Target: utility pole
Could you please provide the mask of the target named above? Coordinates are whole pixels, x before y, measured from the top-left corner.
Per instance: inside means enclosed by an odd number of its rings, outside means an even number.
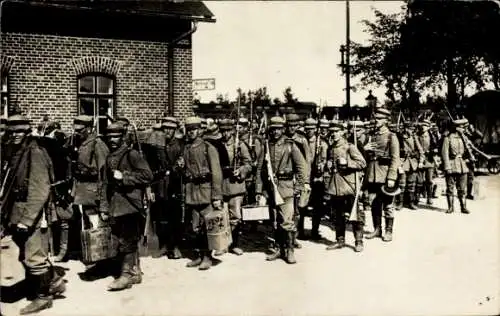
[[[346,87],[346,105],[349,113],[351,108],[350,99],[350,93],[351,89],[350,82],[350,4],[349,0],[346,0],[346,41],[345,52],[346,56],[345,61],[345,65]]]

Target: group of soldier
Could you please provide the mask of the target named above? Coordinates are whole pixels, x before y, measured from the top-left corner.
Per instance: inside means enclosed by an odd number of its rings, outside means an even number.
[[[404,206],[416,210],[423,196],[429,206],[435,197],[434,179],[439,166],[446,175],[448,213],[454,212],[454,196],[458,197],[461,213],[469,213],[466,205],[467,183],[473,170],[474,158],[466,132],[468,123],[466,119],[455,119],[444,135],[440,135],[435,123],[429,120],[392,124],[390,111],[382,107],[374,110],[370,121],[351,120],[347,121],[308,118],[303,121],[297,114],[277,115],[254,123],[245,118],[215,120],[189,116],[182,123],[175,117],[165,116],[145,135],[126,119],[115,120],[98,134],[94,117],[82,115],[74,118],[71,135],[65,135],[57,122],[47,122],[35,129],[29,119],[17,114],[2,120],[0,128],[2,140],[2,218],[6,232],[20,248],[20,258],[34,293],[34,299],[20,314],[29,314],[51,307],[53,298],[66,290],[63,278],[54,269],[51,262],[67,261],[71,251],[70,234],[96,216],[110,226],[118,253],[111,259],[96,264],[105,266],[115,277],[108,289],[112,291],[122,290],[142,282],[139,254],[139,243],[149,216],[152,220],[161,248],[159,255],[178,260],[184,256],[186,232],[192,236],[190,246],[195,256],[186,266],[206,270],[212,266],[214,257],[229,252],[239,256],[244,253],[239,240],[243,232],[242,207],[246,205],[265,206],[269,208],[269,221],[273,234],[268,261],[282,259],[291,264],[296,263],[294,250],[301,247],[299,239],[321,240],[319,229],[321,220],[327,215],[334,223],[336,240],[327,250],[346,247],[346,224],[352,224],[356,252],[364,251],[363,239],[381,238],[388,243],[393,239],[395,212]],[[206,220],[215,209],[227,212],[232,241],[226,249],[214,251],[209,247]],[[49,259],[50,227],[57,223],[60,230],[58,257]],[[371,212],[374,231],[368,234],[364,232],[366,210]],[[310,213],[312,218],[311,236],[305,235],[304,218]],[[150,213],[144,214],[146,203]]]

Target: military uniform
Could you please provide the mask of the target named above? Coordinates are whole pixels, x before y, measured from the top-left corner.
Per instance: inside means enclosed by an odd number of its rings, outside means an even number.
[[[205,217],[212,211],[214,206],[221,207],[222,197],[222,171],[218,153],[216,148],[207,141],[203,140],[199,135],[194,139],[190,140],[186,145],[183,152],[183,159],[185,163],[185,202],[186,208],[192,215],[192,227],[197,236],[196,245],[198,257],[189,263],[187,267],[197,267],[201,270],[209,269],[212,265],[211,252],[208,248],[208,243],[205,222]],[[199,131],[201,127],[201,120],[197,117],[188,117],[185,122],[185,126],[189,137],[190,130],[195,129]]]
[[[240,136],[241,141],[245,143],[249,151],[251,158],[251,165],[252,169],[249,175],[247,176],[245,181],[246,183],[247,192],[244,199],[244,203],[250,205],[256,203],[255,194],[255,178],[257,166],[257,157],[259,157],[263,149],[262,138],[253,131],[253,129],[248,130],[244,128],[245,131]],[[245,127],[249,124],[248,120],[245,118],[239,118],[239,124]]]
[[[246,190],[246,185],[245,180],[252,170],[250,152],[246,144],[241,141],[236,145],[234,135],[227,139],[223,139],[223,143],[226,149],[229,165],[222,166],[223,178],[222,189],[224,202],[227,206],[230,222],[233,242],[229,250],[240,256],[243,252],[238,246],[239,238],[241,231],[241,208]],[[230,131],[234,129],[234,124],[232,120],[227,119],[221,121],[220,126],[221,131]]]
[[[160,247],[165,247],[165,252],[162,252],[158,255],[168,254],[171,258],[176,259],[181,258],[180,248],[183,235],[183,217],[185,216],[183,208],[183,193],[182,170],[178,163],[183,153],[184,145],[184,140],[173,137],[170,139],[166,138],[164,133],[162,146],[158,147],[158,157],[159,169],[153,171],[154,179],[152,189],[155,194],[155,218]],[[162,120],[162,129],[178,129],[178,120],[173,117],[164,117]]]
[[[368,191],[370,198],[368,209],[371,209],[372,215],[373,225],[375,229],[373,233],[367,235],[366,238],[382,237],[382,214],[385,218],[385,230],[384,241],[391,241],[394,221],[394,197],[383,192],[384,185],[391,189],[395,187],[395,183],[398,177],[398,168],[400,165],[400,157],[399,142],[397,136],[392,133],[383,122],[376,130],[370,134],[370,141],[365,146],[367,165],[364,180],[364,187]],[[374,114],[375,120],[386,120],[390,118],[390,111],[383,108],[378,108]],[[371,143],[375,148],[368,148]]]
[[[424,160],[423,150],[414,132],[413,126],[407,123],[404,130],[400,136],[399,140],[400,144],[400,160],[401,164],[399,168],[399,177],[398,182],[401,192],[396,198],[396,208],[399,209],[401,208],[406,196],[407,196],[408,205],[410,209],[417,209],[418,200],[418,196],[416,193],[417,172],[422,165]]]
[[[361,186],[358,171],[362,171],[366,166],[366,162],[356,146],[347,142],[345,136],[341,136],[337,141],[335,141],[328,151],[328,156],[327,171],[330,175],[325,191],[327,200],[335,213],[334,220],[337,244],[326,249],[336,249],[344,247],[345,243],[345,237],[346,221],[349,219],[357,191],[360,187],[356,187],[356,183]],[[356,251],[363,251],[363,240],[364,212],[358,209],[356,220],[353,225],[356,244]],[[340,122],[335,122],[333,132],[345,131],[346,125]]]
[[[427,200],[427,204],[430,205],[432,204],[433,191],[433,182],[435,170],[434,158],[438,153],[438,140],[434,136],[429,130],[431,122],[425,119],[420,125],[420,130],[418,134],[417,133],[417,138],[422,148],[423,154],[423,162],[422,167],[419,172],[419,175],[417,183],[417,192],[425,192]]]
[[[310,165],[311,161],[309,145],[309,142],[305,136],[301,133],[299,133],[298,129],[300,125],[300,119],[298,115],[293,113],[286,116],[286,124],[288,129],[292,128],[296,128],[295,132],[290,132],[290,130],[287,131],[287,135],[297,146],[303,157],[306,162],[306,170],[307,178],[309,179],[311,174]],[[301,248],[300,244],[297,243],[295,238],[297,237],[300,239],[305,239],[304,228],[304,221],[306,213],[306,208],[299,206],[299,197],[300,196],[296,195],[295,199],[295,212],[294,219],[297,230],[298,236],[294,236],[294,244],[296,248]],[[296,185],[300,185],[298,182]]]
[[[36,140],[26,135],[30,129],[30,121],[21,115],[14,115],[8,118],[7,125],[9,133],[14,133],[5,158],[12,172],[13,189],[10,191],[11,197],[7,212],[10,216],[7,221],[12,233],[12,238],[20,250],[19,260],[23,263],[27,280],[34,289],[36,297],[30,304],[21,310],[21,314],[34,313],[52,306],[53,295],[58,295],[65,291],[65,286],[61,276],[56,274],[49,260],[49,230],[48,226],[52,219],[56,216],[53,208],[49,208],[50,186],[54,178],[54,174],[52,162],[46,150],[38,144]],[[19,144],[15,143],[18,133],[25,133]]]
[[[475,145],[479,146],[483,138],[483,134],[478,130],[474,126],[467,122],[465,126],[465,130],[464,134],[468,143],[469,141],[469,147],[471,151],[472,146]],[[469,172],[467,176],[467,199],[474,199],[473,192],[473,185],[475,177],[475,159],[469,159],[468,164]]]
[[[308,138],[309,156],[308,166],[311,171],[310,177],[311,189],[311,195],[309,201],[309,207],[313,210],[312,217],[312,225],[311,238],[317,240],[321,239],[319,232],[320,221],[325,213],[325,206],[323,202],[323,197],[325,188],[324,177],[324,169],[327,157],[328,145],[326,141],[320,137],[316,131],[318,124],[316,120],[310,118],[305,121],[305,127],[306,133],[315,133]]]
[[[455,185],[456,186],[457,194],[460,204],[462,213],[470,213],[466,208],[466,201],[465,196],[467,187],[467,175],[469,171],[467,164],[469,158],[464,140],[464,135],[454,129],[444,140],[441,152],[443,163],[443,168],[446,174],[446,183],[447,187],[446,191],[448,206],[447,213],[454,213],[453,193]],[[466,120],[456,120],[453,122],[456,127],[462,127],[466,124]]]
[[[285,257],[288,263],[295,263],[293,244],[296,228],[294,220],[295,209],[294,206],[294,197],[302,191],[309,181],[307,163],[296,144],[288,137],[283,135],[277,139],[270,140],[258,160],[259,162],[257,170],[256,189],[257,195],[265,194],[268,198],[269,204],[276,224],[274,228],[276,245],[279,245],[279,249],[266,259],[268,260],[274,260],[282,256]],[[273,190],[269,176],[274,178],[278,192],[284,201],[283,205],[276,205],[272,194]],[[283,118],[279,117],[273,117],[270,121],[270,129],[276,128],[283,129],[285,122]],[[273,175],[268,175],[265,155],[269,158]],[[297,180],[294,186],[294,179]]]

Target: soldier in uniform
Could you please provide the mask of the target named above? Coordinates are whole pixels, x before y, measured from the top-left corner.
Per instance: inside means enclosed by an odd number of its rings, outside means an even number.
[[[399,168],[399,177],[398,182],[401,193],[396,198],[396,209],[401,209],[405,199],[404,197],[407,196],[408,206],[410,209],[417,210],[418,196],[416,192],[417,171],[423,166],[424,157],[422,148],[414,132],[414,127],[412,123],[406,122],[404,128],[399,139],[400,147],[400,160],[401,164]]]
[[[145,159],[135,149],[131,149],[125,141],[126,130],[122,124],[112,123],[107,127],[106,134],[111,154],[107,156],[103,174],[103,185],[100,195],[101,199],[100,212],[103,220],[111,220],[112,238],[116,241],[118,251],[117,260],[121,265],[120,276],[108,286],[108,291],[118,291],[130,288],[134,284],[142,283],[142,278],[139,261],[138,244],[141,234],[143,203],[145,189],[152,181],[153,175]]]
[[[158,206],[157,232],[161,248],[165,246],[165,251],[158,254],[161,256],[165,254],[174,259],[180,259],[182,255],[180,248],[183,235],[183,209],[182,164],[180,161],[184,147],[184,141],[174,137],[179,124],[177,119],[169,116],[162,119],[162,127],[164,134],[164,143],[158,152],[160,168],[154,174],[155,178],[155,182],[152,187],[155,193],[155,199]]]
[[[228,250],[237,255],[242,255],[243,251],[238,244],[241,231],[241,208],[246,189],[246,185],[245,180],[252,170],[250,153],[246,143],[240,140],[237,145],[234,135],[234,122],[229,119],[225,119],[220,122],[220,128],[222,132],[222,140],[228,156],[229,165],[222,166],[223,178],[222,188],[223,194],[223,199],[228,209],[233,241]]]
[[[298,132],[300,124],[300,117],[296,114],[293,113],[286,116],[286,136],[290,138],[297,146],[305,161],[307,162],[306,167],[307,178],[309,179],[310,177],[309,163],[311,159],[309,155],[310,152],[307,138],[303,134]],[[306,239],[304,231],[304,221],[306,213],[306,208],[298,205],[298,196],[296,196],[295,209],[295,214],[294,218],[297,229],[298,235],[294,237],[293,241],[296,248],[301,248],[301,246],[296,240],[297,238],[302,240]],[[296,192],[300,192],[300,189],[296,189]],[[298,183],[296,184],[300,186],[302,184]]]
[[[320,135],[324,141],[328,144],[329,144],[329,128],[330,124],[329,120],[324,117],[319,120],[319,131]]]
[[[25,268],[26,278],[36,295],[34,300],[20,311],[21,315],[33,313],[52,307],[53,297],[65,291],[65,285],[62,277],[57,274],[49,260],[49,232],[48,225],[55,216],[48,206],[50,194],[50,186],[54,178],[53,166],[50,157],[44,148],[38,145],[36,140],[28,136],[30,129],[30,120],[20,115],[14,115],[8,118],[7,127],[11,138],[5,158],[12,173],[13,188],[9,193],[12,203],[7,211],[8,217],[8,226],[12,234],[12,238],[20,250],[19,259]]]
[[[335,212],[334,221],[337,243],[331,246],[327,247],[327,250],[339,249],[345,247],[345,239],[346,221],[349,220],[357,192],[356,183],[359,179],[354,178],[359,176],[357,172],[363,170],[366,166],[366,162],[358,148],[346,140],[346,124],[339,122],[334,122],[332,135],[333,145],[328,151],[327,165],[326,168],[329,175],[329,183],[326,183],[325,198]],[[355,250],[360,253],[363,249],[363,238],[364,212],[359,210],[353,225],[353,230],[355,238]]]
[[[185,125],[187,136],[187,143],[184,149],[182,161],[184,165],[185,177],[185,199],[186,211],[192,212],[192,227],[194,232],[197,236],[196,241],[196,246],[197,258],[188,263],[186,267],[197,267],[201,270],[208,270],[212,265],[211,251],[208,248],[208,242],[205,221],[205,217],[214,209],[222,209],[222,171],[218,153],[216,148],[208,142],[201,138],[201,119],[198,117],[188,117],[185,121]]]
[[[434,163],[434,157],[438,152],[437,144],[437,140],[432,136],[429,130],[431,125],[431,121],[425,120],[419,124],[419,129],[417,134],[418,140],[422,148],[423,154],[423,162],[422,167],[419,171],[420,175],[418,178],[419,180],[416,186],[421,189],[416,191],[425,192],[426,197],[427,201],[427,205],[432,205],[433,191],[433,183],[435,166]]]
[[[399,142],[397,136],[389,130],[387,124],[391,115],[390,111],[384,108],[377,108],[374,114],[373,131],[369,136],[370,140],[366,144],[364,148],[367,158],[367,166],[364,179],[364,187],[370,195],[369,208],[371,208],[374,231],[366,236],[367,240],[377,237],[382,237],[382,214],[385,218],[385,234],[382,239],[388,242],[392,240],[392,236],[394,219],[394,196],[387,193],[397,193],[396,186],[396,181],[398,177],[397,169],[400,164],[400,155]]]
[[[454,213],[454,205],[453,194],[455,185],[462,213],[469,214],[469,212],[466,207],[466,198],[465,196],[467,188],[467,175],[469,171],[467,164],[468,160],[471,158],[467,148],[464,132],[464,127],[467,122],[466,119],[458,119],[453,121],[453,125],[450,129],[450,134],[444,138],[441,152],[443,164],[443,168],[446,176],[446,193],[448,205],[447,213]]]
[[[294,196],[299,195],[304,190],[309,188],[309,177],[307,163],[295,142],[284,135],[285,120],[281,117],[277,116],[271,118],[269,128],[270,139],[267,147],[262,153],[258,160],[256,185],[257,199],[260,205],[266,205],[266,198],[263,194],[265,193],[269,202],[269,206],[273,211],[275,223],[274,230],[275,241],[279,248],[266,258],[269,262],[282,257],[290,264],[296,263],[294,255],[294,240],[296,228],[294,220],[295,209],[294,204]],[[285,202],[281,205],[277,205],[272,194],[274,189],[276,189]],[[273,174],[268,174],[264,156],[269,155],[270,161],[270,165]],[[276,188],[272,187],[269,177],[274,177]],[[294,187],[294,174],[297,182]],[[267,154],[265,150],[270,150]]]
[[[311,196],[309,200],[309,206],[313,209],[312,218],[311,240],[321,240],[322,238],[319,232],[319,226],[322,218],[325,213],[325,206],[323,203],[323,194],[325,189],[324,176],[323,174],[327,156],[328,145],[324,139],[322,139],[318,132],[318,122],[312,118],[308,118],[305,122],[305,130],[308,141],[309,153],[310,161],[308,161],[311,172],[310,182],[311,184]]]
[[[474,146],[478,147],[481,143],[483,138],[483,134],[471,124],[467,121],[464,127],[464,133],[466,140],[469,144],[468,147],[470,148]],[[468,165],[469,171],[467,178],[467,199],[474,199],[473,192],[473,186],[475,175],[475,159],[469,159]]]
[[[256,203],[255,194],[255,177],[257,165],[257,157],[259,157],[263,149],[262,138],[256,134],[254,129],[251,127],[249,131],[249,120],[243,117],[239,119],[240,133],[240,138],[246,145],[249,150],[251,158],[251,165],[252,169],[250,173],[246,178],[246,183],[247,193],[245,196],[245,203],[250,205]]]
[[[73,126],[75,137],[78,139],[76,160],[73,169],[74,184],[72,192],[72,196],[74,196],[73,207],[75,211],[81,210],[85,216],[81,218],[82,222],[86,220],[86,216],[97,216],[98,212],[97,208],[99,197],[98,193],[101,186],[99,173],[102,173],[106,158],[109,153],[108,147],[92,130],[94,121],[92,116],[84,115],[80,115],[74,119]],[[66,254],[64,249],[67,249],[68,238],[68,234],[63,230],[61,234],[61,250],[56,261],[61,260],[65,260]]]

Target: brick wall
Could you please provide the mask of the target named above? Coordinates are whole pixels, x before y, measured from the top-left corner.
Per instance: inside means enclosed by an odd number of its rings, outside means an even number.
[[[48,114],[50,118],[59,120],[65,129],[69,128],[73,117],[77,114],[77,74],[81,72],[82,65],[89,63],[88,69],[100,69],[107,72],[116,72],[116,115],[128,117],[134,123],[152,124],[155,118],[165,111],[168,103],[167,43],[154,42],[68,37],[11,33],[3,34],[2,55],[12,56],[15,60],[9,72],[9,93],[11,101],[20,105],[23,113],[28,114],[35,123],[39,122],[44,114]],[[174,88],[175,116],[184,117],[191,114],[192,96],[191,88],[192,70],[192,56],[190,48],[175,48],[174,53]]]

